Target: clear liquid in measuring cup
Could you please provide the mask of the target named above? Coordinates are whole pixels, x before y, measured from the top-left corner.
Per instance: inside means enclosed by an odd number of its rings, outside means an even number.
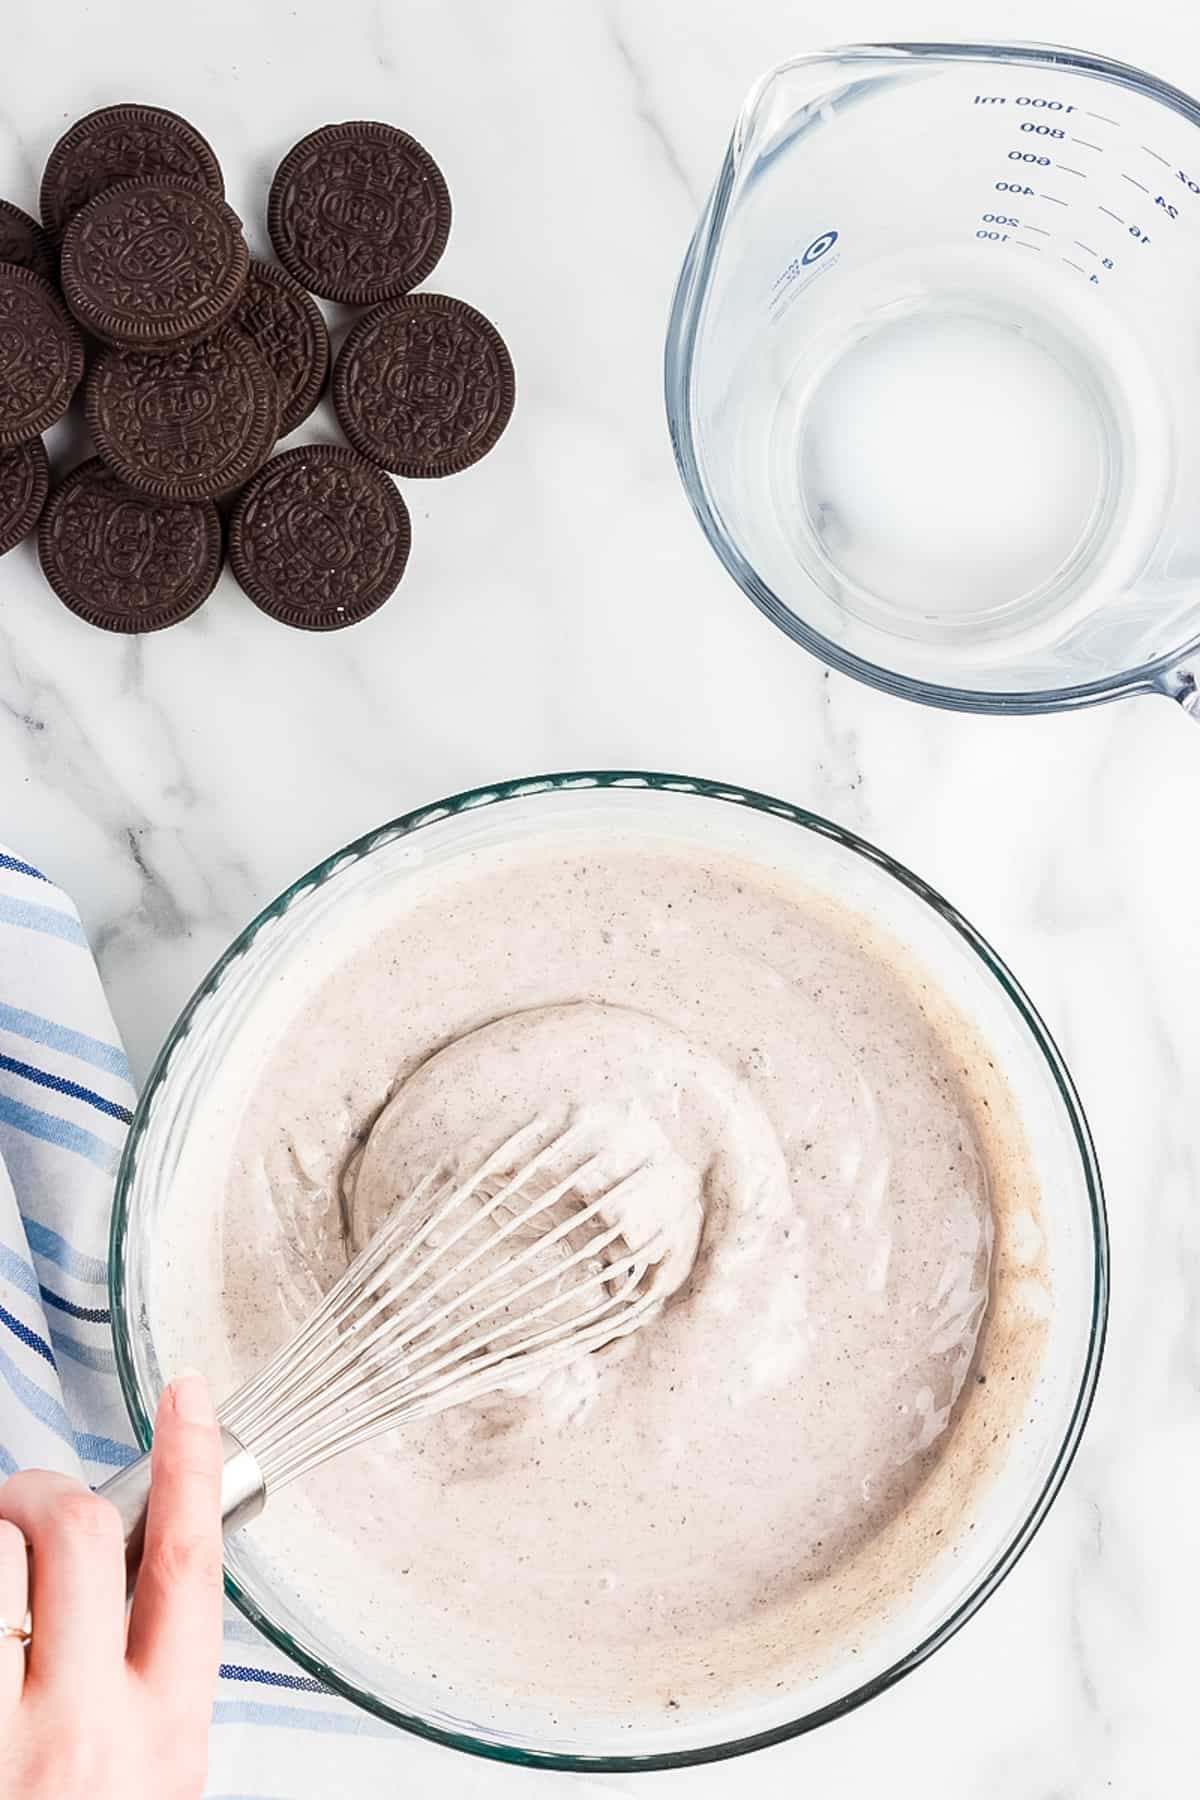
[[[1018,635],[1033,644],[1101,604],[1113,573],[1139,558],[1158,525],[1170,470],[1140,348],[1088,303],[1078,312],[1030,279],[1010,287],[991,260],[968,251],[865,272],[852,318],[816,334],[807,316],[770,427],[770,488],[782,531],[815,578],[852,613],[899,634],[954,641],[960,649]]]

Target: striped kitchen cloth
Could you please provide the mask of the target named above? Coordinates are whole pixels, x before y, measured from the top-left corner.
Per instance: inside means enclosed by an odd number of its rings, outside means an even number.
[[[111,1335],[106,1258],[114,1176],[134,1102],[130,1075],[79,917],[67,896],[36,868],[0,847],[0,1480],[20,1467],[49,1467],[98,1485],[136,1453],[116,1374]],[[210,1800],[325,1800],[329,1797],[391,1795],[468,1800],[511,1795],[535,1782],[547,1800],[590,1783],[484,1764],[421,1742],[355,1709],[285,1660],[232,1607],[227,1607],[224,1657],[211,1734]]]

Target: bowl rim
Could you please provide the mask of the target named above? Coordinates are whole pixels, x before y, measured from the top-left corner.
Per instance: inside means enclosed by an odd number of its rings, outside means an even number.
[[[916,1669],[971,1618],[1016,1565],[1041,1525],[1072,1463],[1093,1402],[1106,1337],[1109,1283],[1109,1243],[1103,1188],[1090,1128],[1067,1066],[1033,1003],[997,953],[953,905],[919,876],[860,836],[809,810],[737,784],[663,773],[615,769],[604,771],[568,771],[477,787],[400,815],[333,852],[291,884],[244,927],[197,987],[168,1034],[140,1094],[117,1173],[109,1243],[109,1274],[115,1359],[126,1405],[140,1446],[148,1449],[152,1434],[151,1416],[137,1380],[124,1254],[138,1150],[176,1045],[187,1035],[197,1011],[217,989],[228,967],[249,951],[262,928],[285,914],[296,901],[374,851],[429,825],[472,811],[550,792],[625,790],[689,794],[780,817],[873,863],[933,909],[962,939],[1004,991],[1040,1052],[1067,1114],[1084,1177],[1092,1228],[1093,1274],[1088,1347],[1064,1437],[1036,1499],[1006,1547],[952,1613],[909,1652],[841,1698],[767,1729],[706,1745],[642,1754],[587,1755],[544,1750],[472,1736],[407,1713],[367,1692],[295,1641],[285,1628],[273,1622],[227,1570],[225,1592],[241,1612],[273,1645],[317,1679],[326,1690],[419,1737],[490,1760],[573,1773],[631,1773],[675,1769],[723,1760],[790,1740],[854,1710]]]

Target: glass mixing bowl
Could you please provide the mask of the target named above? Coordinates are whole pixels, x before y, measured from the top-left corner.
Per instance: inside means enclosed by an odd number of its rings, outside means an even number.
[[[144,1445],[162,1379],[154,1342],[156,1227],[172,1202],[174,1173],[217,1066],[254,1020],[265,991],[353,909],[462,852],[543,836],[616,832],[736,855],[792,878],[866,917],[900,944],[976,1028],[1015,1096],[1039,1182],[1052,1300],[1038,1372],[1005,1454],[972,1505],[972,1528],[881,1625],[870,1645],[796,1689],[733,1702],[701,1719],[645,1726],[569,1717],[569,1692],[551,1696],[520,1721],[490,1719],[486,1696],[463,1717],[368,1657],[352,1636],[353,1620],[338,1618],[338,1594],[319,1616],[245,1534],[227,1545],[227,1590],[246,1616],[296,1662],[361,1707],[425,1737],[496,1759],[565,1769],[622,1772],[717,1759],[783,1740],[854,1708],[920,1664],[970,1617],[1012,1568],[1046,1514],[1072,1459],[1091,1402],[1101,1354],[1107,1304],[1107,1239],[1100,1178],[1086,1121],[1063,1061],[1023,990],[979,934],[935,891],[872,846],[824,819],[772,798],[705,781],[640,772],[550,775],[463,794],[386,824],[300,878],[241,933],[184,1009],[144,1088],[118,1178],[111,1242],[112,1305],[118,1366],[135,1429]]]

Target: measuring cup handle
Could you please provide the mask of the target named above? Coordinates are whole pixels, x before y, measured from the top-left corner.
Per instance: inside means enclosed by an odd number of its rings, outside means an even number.
[[[1180,664],[1159,677],[1155,685],[1158,691],[1177,702],[1190,717],[1200,724],[1200,664]]]

